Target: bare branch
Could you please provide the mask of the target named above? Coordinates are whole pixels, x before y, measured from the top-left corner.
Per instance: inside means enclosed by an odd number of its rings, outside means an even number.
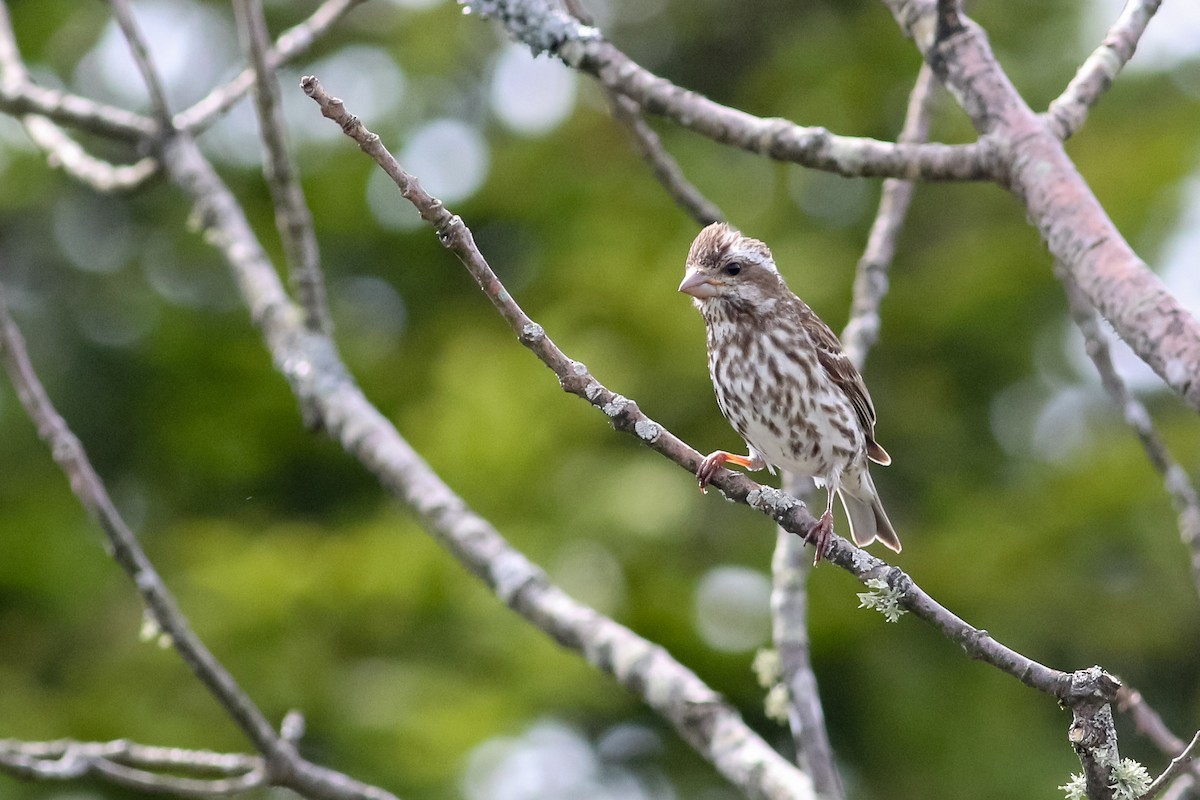
[[[437,476],[354,384],[329,338],[306,329],[298,309],[291,303],[236,200],[186,133],[168,141],[162,157],[169,175],[195,202],[209,239],[230,263],[239,288],[278,368],[289,381],[303,408],[318,414],[322,429],[365,465],[399,500],[412,509],[429,532],[503,601],[565,647],[575,650],[657,711],[733,783],[766,798],[802,798],[814,796],[808,778],[786,762],[744,723],[737,711],[664,650],[567,596],[459,497]]]
[[[13,740],[0,740],[0,770],[23,779],[65,781],[90,777],[103,779],[122,787],[182,797],[197,798],[234,795],[267,785],[264,761],[260,757],[148,746],[121,740],[106,742],[80,742],[68,740],[49,742],[24,742]],[[174,773],[187,773],[196,777]]]
[[[672,199],[702,226],[725,219],[723,212],[703,195],[686,177],[676,161],[666,150],[657,134],[644,119],[640,108],[635,102],[607,87],[601,86],[614,118],[626,127],[635,148]],[[569,13],[586,26],[593,25],[593,19],[580,0],[565,0],[564,4]]]
[[[902,28],[913,38],[927,61],[966,112],[981,135],[995,146],[998,163],[1005,165],[1003,182],[1023,205],[1032,224],[1036,226],[1052,255],[1066,267],[1089,301],[1109,321],[1124,341],[1195,410],[1200,410],[1200,381],[1195,378],[1195,365],[1200,363],[1200,324],[1128,245],[1068,156],[1061,141],[1021,97],[996,60],[985,35],[976,23],[964,17],[962,31],[943,40],[934,39],[937,13],[936,0],[885,0]]]
[[[782,679],[788,691],[791,728],[800,753],[811,770],[818,790],[828,797],[841,797],[843,792],[824,724],[824,715],[809,655],[807,627],[807,580],[809,559],[803,555],[803,542],[780,531],[772,563],[773,581],[772,603],[774,640],[781,659]],[[879,207],[862,257],[858,261],[850,319],[842,335],[843,347],[860,371],[870,348],[876,343],[880,326],[879,308],[888,287],[887,273],[894,256],[896,242],[915,189],[911,181],[889,178],[883,182]],[[922,66],[911,94],[898,142],[922,142],[928,137],[932,90],[935,80],[927,65]],[[785,489],[795,496],[796,476],[785,475]]]
[[[110,545],[112,556],[129,576],[158,627],[170,637],[172,645],[187,665],[223,706],[260,752],[266,755],[272,754],[280,743],[279,737],[265,717],[195,634],[169,591],[112,502],[100,478],[93,469],[81,443],[54,408],[32,367],[21,335],[10,315],[0,286],[0,357],[22,404],[52,456],[69,480],[71,488],[87,511],[102,527]]]
[[[805,553],[803,540],[779,528],[772,560],[772,638],[780,660],[780,682],[787,691],[787,716],[799,762],[812,777],[814,784],[821,797],[835,800],[846,796],[828,734],[822,703],[810,657],[810,640],[808,632],[808,577],[813,567],[811,558]],[[787,491],[796,494],[798,480],[786,473],[784,486]]]
[[[604,39],[597,29],[587,26],[545,0],[459,0],[469,9],[484,17],[495,17],[513,37],[529,46],[534,53],[550,52],[575,68],[594,76],[602,85],[631,98],[646,111],[668,117],[680,125],[717,141],[780,160],[851,176],[922,178],[932,180],[975,180],[997,178],[990,145],[986,142],[963,145],[895,144],[867,138],[837,136],[822,128],[802,127],[783,119],[763,119],[714,102],[704,96],[683,89],[645,70]]]
[[[1119,711],[1129,714],[1133,721],[1137,732],[1144,736],[1165,755],[1172,758],[1182,752],[1186,745],[1184,741],[1176,736],[1166,725],[1159,714],[1148,704],[1138,690],[1128,686],[1122,686],[1116,697],[1117,706]]]
[[[116,165],[90,155],[82,146],[47,118],[36,115],[25,115],[21,120],[28,134],[35,144],[47,154],[49,166],[61,169],[75,179],[102,193],[127,192],[142,186],[159,172],[158,161],[148,156],[128,165]]]
[[[196,635],[130,529],[118,513],[80,443],[53,406],[31,365],[22,337],[10,315],[0,285],[0,357],[21,402],[82,505],[104,530],[114,559],[130,577],[154,621],[190,669],[211,692],[267,761],[266,778],[272,785],[287,786],[318,800],[397,800],[392,794],[300,758],[292,741],[276,733],[262,713]],[[160,777],[116,762],[98,760],[85,763],[80,769],[97,772],[122,785],[149,790],[162,790],[184,795],[211,795],[211,782],[191,783],[176,778],[163,784]],[[34,761],[30,757],[12,760],[13,769],[25,769],[28,775],[47,773],[48,777],[71,766],[65,757],[54,763]],[[230,785],[240,792],[243,784],[236,780]],[[82,772],[61,777],[80,777]]]
[[[907,214],[915,188],[913,181],[891,178],[883,182],[879,205],[863,254],[857,265],[850,316],[841,338],[844,350],[855,365],[862,371],[868,353],[878,340],[880,325],[879,308],[888,290],[888,272],[894,257],[897,240]],[[924,141],[928,136],[932,106],[932,97],[936,79],[928,65],[923,65],[910,95],[905,120],[897,141],[904,143]]]
[[[156,123],[144,116],[62,92],[40,88],[30,82],[14,36],[7,5],[0,1],[0,111],[17,116],[36,114],[70,124],[92,132],[127,140],[135,140],[152,136],[157,132]]]
[[[1181,777],[1185,771],[1190,768],[1200,752],[1200,732],[1197,732],[1183,751],[1171,761],[1167,768],[1152,783],[1140,800],[1151,800],[1159,795],[1177,778]]]
[[[157,172],[157,164],[153,159],[145,158],[130,166],[118,166],[91,156],[58,126],[47,118],[32,114],[20,115],[20,120],[31,139],[48,156],[48,163],[101,192],[125,191],[141,185]],[[0,96],[7,93],[18,94],[28,83],[28,75],[20,55],[6,5],[0,2]]]
[[[699,224],[704,225],[724,220],[725,216],[719,207],[703,195],[697,187],[689,181],[676,161],[665,149],[658,135],[645,120],[637,103],[625,96],[605,87],[604,92],[613,116],[625,126],[636,149],[668,194]]]
[[[520,307],[504,287],[476,247],[470,229],[408,175],[378,139],[344,108],[343,102],[328,95],[312,76],[302,79],[303,90],[318,103],[324,115],[336,122],[396,183],[403,196],[415,205],[423,219],[432,225],[442,244],[459,258],[521,342],[555,373],[563,389],[584,399],[605,413],[615,428],[632,435],[694,475],[703,456],[640,410],[635,402],[606,388],[580,362],[570,359]],[[834,534],[824,555],[826,559],[854,575],[861,581],[883,579],[905,607],[961,646],[969,656],[982,660],[1069,705],[1094,700],[1100,692],[1115,691],[1117,684],[1097,667],[1071,674],[1049,668],[999,643],[984,630],[974,628],[933,599],[905,573]],[[770,517],[784,529],[806,538],[818,522],[801,502],[780,490],[760,485],[743,474],[722,469],[710,483],[729,499],[749,505]],[[1094,671],[1112,683],[1081,679]]]
[[[1067,139],[1082,127],[1091,108],[1109,88],[1119,72],[1132,57],[1149,22],[1160,6],[1162,0],[1129,0],[1102,42],[1080,67],[1062,94],[1049,104],[1046,116],[1059,139]]]
[[[138,70],[148,90],[153,111],[164,131],[171,127],[171,114],[164,87],[160,76],[152,61],[147,43],[134,15],[128,0],[109,0],[117,23],[125,37]]]
[[[366,0],[325,0],[307,19],[283,32],[265,55],[266,62],[271,69],[276,69],[305,52],[347,13]],[[189,108],[176,115],[174,119],[175,127],[194,133],[199,133],[214,123],[217,119],[240,101],[252,88],[255,78],[255,69],[248,67],[233,79],[209,92],[206,96]]]
[[[306,314],[306,323],[311,330],[329,333],[332,328],[320,266],[319,250],[310,212],[288,151],[275,71],[267,56],[270,40],[260,0],[235,0],[234,6],[239,28],[256,75],[254,94],[265,155],[264,173],[275,208],[276,224],[282,239],[291,284]]]
[[[1139,439],[1153,468],[1162,476],[1165,489],[1175,508],[1181,540],[1189,549],[1193,581],[1200,594],[1200,498],[1186,471],[1172,456],[1156,432],[1149,412],[1116,371],[1107,338],[1095,313],[1072,278],[1061,268],[1058,273],[1068,299],[1071,317],[1084,337],[1086,351],[1099,373],[1103,386]]]

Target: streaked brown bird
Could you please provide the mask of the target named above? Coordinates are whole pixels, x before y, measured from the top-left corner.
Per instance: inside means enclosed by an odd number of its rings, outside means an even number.
[[[860,374],[844,352],[836,335],[785,283],[767,246],[720,222],[703,229],[691,246],[679,291],[691,295],[706,324],[709,371],[721,411],[749,448],[747,457],[718,450],[706,456],[696,474],[702,490],[727,462],[753,470],[779,468],[810,479],[827,490],[827,506],[811,537],[819,561],[833,531],[832,506],[835,493],[841,500],[849,521],[851,539],[861,547],[877,540],[898,553],[902,546],[881,504],[868,469],[868,460],[886,466],[892,459],[875,440],[876,411]]]

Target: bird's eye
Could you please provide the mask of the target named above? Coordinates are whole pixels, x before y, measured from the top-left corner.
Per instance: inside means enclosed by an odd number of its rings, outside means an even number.
[[[742,271],[742,265],[738,262],[734,261],[726,264],[723,269],[726,274],[730,276],[736,276]]]

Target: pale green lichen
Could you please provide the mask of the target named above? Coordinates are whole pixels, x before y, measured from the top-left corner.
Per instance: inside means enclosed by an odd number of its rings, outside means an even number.
[[[757,651],[752,663],[752,668],[759,684],[764,688],[769,688],[778,682],[782,674],[782,662],[779,652],[772,648],[762,648]]]
[[[1072,774],[1067,783],[1059,786],[1058,789],[1064,792],[1066,800],[1086,800],[1086,780],[1082,774]]]
[[[1106,751],[1100,759],[1101,764],[1110,770],[1109,786],[1113,793],[1114,800],[1135,800],[1144,795],[1152,783],[1152,779],[1146,768],[1134,759],[1128,758],[1118,760]],[[1083,800],[1087,797],[1085,777],[1081,774],[1072,774],[1067,783],[1058,787],[1064,793],[1066,800]]]
[[[1135,800],[1145,794],[1152,782],[1152,778],[1145,767],[1133,759],[1126,758],[1110,765],[1113,779],[1111,785],[1113,789],[1115,800]]]
[[[902,607],[904,597],[903,591],[893,588],[883,579],[875,578],[865,582],[866,586],[873,591],[856,593],[860,603],[859,608],[869,608],[877,611],[883,615],[887,622],[894,623],[908,610]]]
[[[764,700],[764,713],[770,719],[781,724],[788,722],[789,702],[789,693],[786,686],[781,683],[776,683],[768,692]]]

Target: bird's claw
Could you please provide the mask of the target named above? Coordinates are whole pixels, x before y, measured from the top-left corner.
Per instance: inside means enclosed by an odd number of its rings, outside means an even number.
[[[723,466],[727,459],[727,454],[722,451],[716,451],[706,456],[702,461],[696,473],[696,478],[702,493],[707,493],[708,486],[717,473]]]
[[[821,561],[829,547],[833,532],[833,518],[831,512],[826,511],[818,521],[817,525],[810,531],[807,537],[808,541],[813,544],[815,551],[813,565],[815,566]]]

